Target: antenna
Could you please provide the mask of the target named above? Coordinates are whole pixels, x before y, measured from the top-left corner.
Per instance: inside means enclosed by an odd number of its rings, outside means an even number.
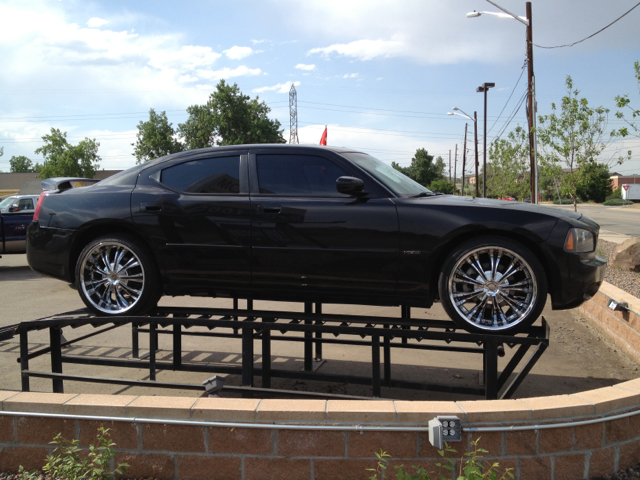
[[[290,121],[290,137],[289,144],[299,144],[297,124],[298,124],[297,117],[297,93],[294,84],[292,83],[289,95]]]

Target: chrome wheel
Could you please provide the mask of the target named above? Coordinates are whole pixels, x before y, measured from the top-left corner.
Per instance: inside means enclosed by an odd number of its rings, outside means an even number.
[[[455,263],[447,280],[447,289],[448,299],[457,314],[468,324],[478,330],[491,331],[498,331],[510,329],[528,321],[538,299],[538,282],[533,268],[522,256],[510,249],[496,246],[485,246],[468,251]]]
[[[120,314],[128,312],[139,303],[145,289],[145,269],[137,254],[124,244],[116,241],[98,242],[89,250],[85,252],[79,270],[79,280],[82,291],[86,300],[90,306],[101,312],[111,314]]]

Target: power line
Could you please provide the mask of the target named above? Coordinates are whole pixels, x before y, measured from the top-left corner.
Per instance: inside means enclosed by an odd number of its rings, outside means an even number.
[[[580,40],[570,44],[561,45],[557,46],[541,46],[536,44],[532,44],[538,48],[551,49],[569,47],[571,47],[593,37],[598,34],[605,30],[620,20],[640,5],[640,2],[634,6],[629,10],[612,22],[606,26],[592,34]]]
[[[522,77],[524,72],[527,65],[526,59],[521,69],[521,72],[519,77],[511,92],[507,101],[500,112],[498,116],[492,125],[487,133],[487,134],[491,132],[491,131],[498,121],[512,97]]]

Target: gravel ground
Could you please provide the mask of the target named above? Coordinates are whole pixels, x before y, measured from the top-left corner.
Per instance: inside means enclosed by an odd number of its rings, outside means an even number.
[[[640,273],[628,271],[624,271],[619,269],[607,268],[605,276],[605,280],[613,285],[638,298],[640,298]],[[602,240],[599,240],[597,248],[597,253],[602,256],[610,260],[617,246],[615,243]]]

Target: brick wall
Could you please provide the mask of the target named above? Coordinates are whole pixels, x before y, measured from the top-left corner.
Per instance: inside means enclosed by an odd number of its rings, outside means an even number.
[[[624,351],[636,360],[640,362],[640,300],[605,281],[599,291],[593,298],[579,307],[580,313],[605,335],[606,335]],[[630,309],[626,311],[613,311],[607,306],[611,300],[628,303]]]
[[[0,471],[16,472],[21,465],[28,469],[42,467],[45,455],[52,452],[51,440],[58,432],[68,439],[78,439],[80,447],[86,448],[94,441],[99,425],[111,429],[111,437],[116,443],[116,461],[130,463],[127,478],[194,479],[367,479],[376,463],[374,453],[382,449],[390,453],[389,468],[399,464],[420,466],[452,479],[452,474],[441,470],[435,464],[441,458],[428,441],[427,421],[439,414],[454,414],[461,418],[465,426],[504,427],[500,432],[465,432],[463,442],[452,444],[461,454],[469,449],[473,440],[481,436],[480,446],[488,451],[487,459],[515,469],[516,478],[572,480],[610,474],[617,468],[633,466],[640,461],[640,415],[583,426],[570,424],[583,420],[604,418],[630,411],[640,410],[640,378],[609,387],[568,395],[512,400],[452,402],[281,400],[90,395],[40,393],[0,392]],[[356,426],[425,427],[420,431],[357,431]],[[509,427],[521,425],[534,427],[551,423],[570,423],[562,428],[509,431]],[[312,430],[321,425],[339,426],[340,430]],[[304,426],[302,430],[289,430],[281,427],[293,424]],[[51,418],[46,414],[61,414],[66,418]],[[243,427],[243,421],[263,428]],[[232,427],[219,422],[237,422]]]

